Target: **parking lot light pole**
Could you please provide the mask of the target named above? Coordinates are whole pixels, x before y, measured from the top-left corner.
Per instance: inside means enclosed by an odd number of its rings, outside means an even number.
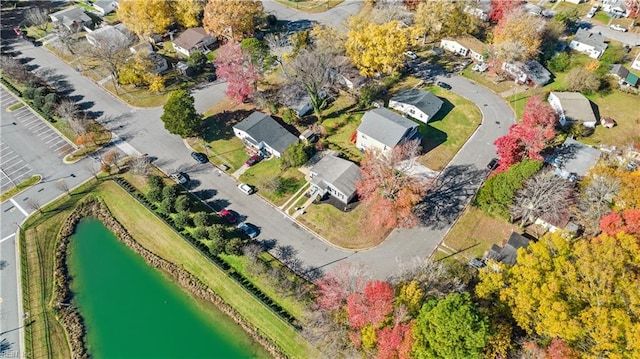
[[[5,173],[3,169],[0,168],[0,172],[11,182],[14,187],[17,187],[16,183]]]

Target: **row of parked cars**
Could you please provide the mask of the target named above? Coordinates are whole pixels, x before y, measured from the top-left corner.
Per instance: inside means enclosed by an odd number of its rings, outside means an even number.
[[[258,228],[250,223],[242,222],[238,223],[238,214],[226,208],[224,208],[217,213],[230,224],[234,225],[241,231],[250,238],[255,238],[258,236],[259,232]],[[186,185],[190,180],[189,176],[183,172],[170,173],[170,177],[177,183],[181,185]],[[198,152],[192,152],[191,157],[199,163],[203,164],[209,162],[208,158],[205,154]],[[254,188],[244,183],[240,183],[237,187],[239,191],[247,195],[251,195],[255,192]],[[260,161],[262,157],[258,155],[254,155],[245,163],[250,166]],[[253,158],[257,156],[259,158]]]

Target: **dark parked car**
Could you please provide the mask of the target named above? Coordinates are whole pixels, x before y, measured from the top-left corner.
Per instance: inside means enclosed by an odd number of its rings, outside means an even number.
[[[191,155],[191,157],[195,159],[197,162],[202,163],[206,163],[208,162],[208,158],[205,154],[197,152],[192,152]]]
[[[251,224],[247,223],[241,223],[236,227],[252,239],[257,237],[259,233],[257,228]]]
[[[256,155],[251,156],[245,163],[246,165],[250,167],[254,165],[262,160],[262,158],[261,156],[256,154]]]
[[[499,159],[497,158],[493,158],[489,163],[487,166],[487,168],[491,171],[495,170],[498,166]]]
[[[211,74],[206,77],[206,78],[208,82],[212,82],[217,80],[217,78],[216,74]]]
[[[451,90],[453,88],[450,85],[444,82],[439,81],[435,84],[440,87],[447,90]]]
[[[234,213],[229,210],[225,208],[218,212],[219,215],[229,223],[231,224],[235,224],[237,221],[237,219]]]

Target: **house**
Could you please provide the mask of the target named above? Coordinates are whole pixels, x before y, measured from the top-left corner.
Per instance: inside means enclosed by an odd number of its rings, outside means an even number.
[[[552,81],[552,74],[537,61],[532,59],[523,62],[517,62],[511,63],[503,61],[502,68],[507,74],[513,78],[516,83],[527,84],[525,85],[536,87],[541,87]]]
[[[203,27],[197,27],[195,28],[189,28],[173,40],[174,49],[179,53],[187,57],[191,55],[191,53],[195,51],[208,52],[208,47],[216,42],[216,38],[207,34]]]
[[[63,10],[53,13],[49,15],[52,21],[55,26],[65,26],[68,30],[76,32],[83,29],[87,29],[93,24],[92,20],[85,12],[82,8],[76,7],[70,7]]]
[[[313,196],[317,195],[323,197],[328,195],[334,197],[345,205],[350,203],[357,196],[356,187],[356,182],[360,179],[361,175],[360,169],[355,163],[338,157],[334,155],[326,155],[321,159],[310,169],[311,185],[310,191]]]
[[[467,13],[478,18],[483,21],[488,21],[488,17],[490,10],[490,6],[487,8],[486,6],[482,6],[481,7],[482,3],[478,2],[477,6],[469,5],[465,5],[464,10]]]
[[[97,0],[92,4],[96,11],[102,15],[103,16],[104,16],[112,12],[117,9],[118,5],[117,1],[109,0]]]
[[[598,120],[595,115],[590,102],[585,96],[577,92],[551,92],[548,98],[548,101],[551,106],[559,114],[559,123],[563,126],[573,122],[578,122],[587,127],[595,127]]]
[[[474,37],[470,36],[466,36],[453,39],[442,39],[441,42],[440,47],[444,49],[462,56],[471,58],[478,62],[484,62],[484,55],[487,50],[487,46],[482,42]]]
[[[589,170],[599,161],[602,151],[577,141],[571,138],[567,138],[561,147],[557,148],[552,155],[544,161],[555,167],[554,174],[563,178],[575,181],[585,176]]]
[[[390,150],[397,145],[401,145],[411,140],[421,138],[418,129],[418,124],[386,108],[376,108],[365,113],[361,123],[357,130],[356,145],[362,152],[368,149],[378,150],[384,153]]]
[[[640,70],[640,51],[637,56],[635,58],[631,66],[631,68],[636,70]]]
[[[334,75],[336,76],[339,82],[345,85],[348,89],[353,90],[358,88],[365,84],[366,78],[360,74],[358,70],[353,65],[348,57],[344,56],[337,56],[335,60],[336,66],[333,70]]]
[[[400,92],[389,100],[389,107],[394,109],[420,121],[426,123],[433,118],[433,116],[437,114],[443,105],[443,101],[439,98],[431,93],[420,89],[411,89]]]
[[[177,72],[185,76],[191,76],[195,74],[195,69],[187,63],[183,61],[180,61],[175,64],[175,68]]]
[[[602,55],[608,46],[609,45],[605,42],[605,38],[599,33],[593,33],[583,28],[579,28],[572,40],[569,44],[569,47],[574,50],[586,54],[591,58],[598,59]]]
[[[121,23],[114,26],[106,25],[88,33],[86,36],[87,41],[93,46],[96,47],[98,46],[106,40],[107,40],[114,44],[126,46],[134,41],[134,35]]]
[[[523,248],[527,248],[529,244],[529,239],[522,235],[515,232],[512,232],[506,244],[502,247],[494,244],[486,255],[486,258],[499,262],[510,265],[514,265],[516,263],[517,253],[518,249]]]
[[[564,1],[572,3],[577,5],[581,3],[586,2],[586,0],[562,0]]]
[[[630,15],[630,11],[626,7],[625,0],[602,0],[602,9],[612,17],[627,17]]]
[[[571,221],[571,215],[569,211],[565,211],[563,214],[556,218],[551,218],[550,216],[544,215],[536,219],[535,224],[540,226],[544,228],[549,232],[553,233],[559,230],[562,230],[569,233],[575,233],[579,230],[579,226],[575,223]]]
[[[239,123],[233,126],[234,134],[243,141],[246,146],[259,150],[265,150],[272,155],[279,158],[288,147],[298,141],[297,137],[291,133],[270,116],[260,112],[256,111]]]
[[[612,66],[610,73],[618,80],[619,85],[626,85],[636,87],[638,83],[638,76],[632,73],[621,64],[616,64]]]
[[[160,74],[168,70],[169,69],[169,65],[166,59],[161,55],[155,52],[152,52],[148,53],[147,58],[153,65],[154,66],[152,71],[156,74]]]
[[[301,117],[307,114],[313,110],[313,107],[309,96],[306,91],[285,91],[286,94],[282,96],[282,104],[286,107],[294,111],[297,117]]]

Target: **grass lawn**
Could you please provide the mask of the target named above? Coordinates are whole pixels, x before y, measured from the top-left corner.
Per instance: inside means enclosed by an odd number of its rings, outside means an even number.
[[[299,221],[304,224],[330,242],[339,247],[350,249],[363,249],[370,248],[382,242],[387,236],[390,230],[382,229],[374,231],[366,230],[361,224],[368,213],[368,208],[362,205],[360,205],[350,212],[344,213],[333,206],[329,204],[313,204],[306,208],[306,213],[296,218]]]
[[[284,204],[289,197],[297,191],[300,187],[306,183],[304,176],[297,168],[289,168],[283,172],[280,168],[281,162],[277,157],[262,161],[251,167],[244,173],[240,176],[239,180],[257,188],[257,193],[277,206]]]
[[[613,117],[616,121],[618,125],[610,129],[604,128],[601,126],[596,126],[596,132],[591,136],[580,140],[588,144],[595,145],[605,144],[608,145],[614,145],[621,148],[638,139],[640,122],[639,101],[638,96],[624,93],[614,89],[611,93],[603,95],[597,94],[586,96],[597,105],[600,115],[604,117]]]
[[[494,244],[501,244],[507,240],[512,231],[517,231],[518,227],[509,223],[504,219],[497,217],[493,218],[486,215],[479,209],[469,206],[464,212],[450,231],[445,238],[443,244],[460,252],[456,257],[465,261],[474,257],[482,257],[485,252]]]
[[[599,23],[603,25],[607,25],[611,18],[606,12],[602,11],[598,11],[592,19]]]
[[[351,140],[352,135],[360,124],[364,112],[360,111],[356,112],[347,112],[337,111],[335,117],[331,116],[325,119],[322,123],[327,135],[323,140],[327,147],[343,154],[348,159],[357,163],[362,159],[362,154]]]
[[[9,112],[11,112],[23,107],[25,105],[21,102],[17,103],[16,103],[8,107],[6,111]]]
[[[425,154],[420,157],[419,162],[431,169],[438,171],[443,169],[461,148],[476,128],[480,125],[482,118],[481,113],[477,106],[470,101],[449,91],[434,86],[426,89],[445,101],[441,110],[428,125],[420,125],[420,131],[423,136],[423,151]]]
[[[112,81],[108,81],[103,84],[103,87],[132,106],[141,107],[156,107],[163,106],[168,99],[171,92],[174,88],[169,88],[157,93],[150,92],[145,88],[139,87],[135,87],[131,85],[121,86],[116,89]]]
[[[38,183],[42,180],[42,175],[34,175],[29,178],[19,183],[15,186],[2,193],[0,196],[0,202],[3,202],[32,186]]]
[[[245,318],[258,327],[260,331],[275,342],[291,357],[309,357],[307,344],[292,327],[283,321],[243,289],[175,233],[149,211],[113,182],[107,182],[101,185],[97,194],[103,199],[114,215],[137,241],[146,248],[163,258],[183,268],[200,279],[210,288],[232,306]]]
[[[508,79],[503,80],[499,81],[496,76],[486,71],[484,73],[480,73],[472,70],[472,66],[468,66],[462,71],[462,75],[467,78],[476,82],[490,89],[498,94],[509,90],[513,88],[514,84],[512,80]]]

